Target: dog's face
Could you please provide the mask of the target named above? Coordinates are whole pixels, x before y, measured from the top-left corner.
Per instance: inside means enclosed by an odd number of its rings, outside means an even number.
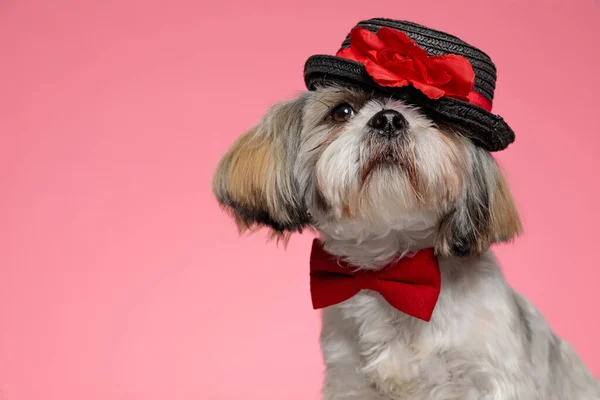
[[[241,229],[266,226],[281,235],[300,230],[306,226],[316,227],[350,224],[367,227],[407,226],[413,223],[428,225],[436,230],[436,247],[439,254],[465,255],[483,252],[493,242],[509,240],[520,232],[520,223],[514,204],[505,182],[492,156],[456,131],[426,115],[422,111],[403,102],[367,92],[338,87],[325,87],[273,107],[259,124],[240,138],[221,161],[214,178],[214,190],[219,201],[231,211]]]

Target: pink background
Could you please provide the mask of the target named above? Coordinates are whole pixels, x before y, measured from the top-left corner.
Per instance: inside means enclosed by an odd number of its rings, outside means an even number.
[[[265,243],[265,234],[239,238],[232,223],[220,211],[211,195],[210,180],[215,165],[232,140],[257,121],[266,107],[303,89],[302,66],[309,54],[335,52],[345,34],[359,19],[380,16],[414,20],[458,35],[490,52],[500,71],[495,108],[517,131],[517,142],[498,157],[505,168],[525,221],[526,235],[514,244],[496,249],[509,281],[541,309],[555,330],[574,345],[596,376],[600,377],[600,328],[598,321],[600,266],[597,260],[600,192],[598,188],[599,159],[600,5],[593,1],[344,1],[305,0],[301,2],[265,1],[141,0],[98,1],[52,0],[3,0],[0,7],[0,400],[210,399],[318,399],[322,376],[318,314],[310,308],[307,273],[310,235],[294,237],[287,252]]]

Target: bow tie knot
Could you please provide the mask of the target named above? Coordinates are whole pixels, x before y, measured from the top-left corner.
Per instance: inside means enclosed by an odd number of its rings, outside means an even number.
[[[337,304],[349,299],[362,290],[369,290],[377,292],[391,305],[404,313],[429,322],[440,292],[441,280],[439,267],[433,249],[424,249],[417,252],[411,257],[400,258],[379,270],[362,270],[337,259],[325,251],[320,241],[315,238],[312,249],[310,264],[310,281],[312,304],[315,309],[322,308]]]
[[[361,290],[363,289],[376,291],[378,287],[378,283],[377,278],[374,274],[368,273],[368,271],[360,271],[355,274],[356,283],[357,287]]]

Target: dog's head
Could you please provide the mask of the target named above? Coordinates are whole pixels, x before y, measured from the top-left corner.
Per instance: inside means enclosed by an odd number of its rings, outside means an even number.
[[[436,232],[435,245],[439,255],[465,255],[482,253],[491,243],[511,240],[520,232],[521,226],[511,194],[497,164],[488,151],[476,146],[456,129],[415,107],[403,102],[360,90],[329,86],[303,94],[294,100],[275,105],[258,125],[240,137],[220,162],[214,178],[214,191],[220,203],[230,210],[241,230],[267,226],[277,235],[285,237],[308,226],[316,227],[347,222],[367,226],[397,225],[402,221],[419,221],[432,225]]]

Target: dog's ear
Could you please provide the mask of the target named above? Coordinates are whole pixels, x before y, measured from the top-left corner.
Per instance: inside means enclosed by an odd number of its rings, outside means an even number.
[[[213,179],[213,190],[220,204],[232,214],[241,232],[266,226],[278,237],[286,238],[289,233],[300,232],[308,220],[305,208],[292,173],[292,164],[297,153],[302,121],[302,111],[305,100],[301,97],[295,100],[276,105],[266,114],[258,125],[241,136],[232,146],[219,163]]]
[[[512,240],[521,233],[522,227],[516,206],[506,181],[498,165],[489,152],[474,146],[468,146],[468,165],[461,196],[452,211],[441,219],[436,244],[436,250],[438,254],[463,256],[480,254],[488,249],[491,244],[499,242],[507,242]]]

